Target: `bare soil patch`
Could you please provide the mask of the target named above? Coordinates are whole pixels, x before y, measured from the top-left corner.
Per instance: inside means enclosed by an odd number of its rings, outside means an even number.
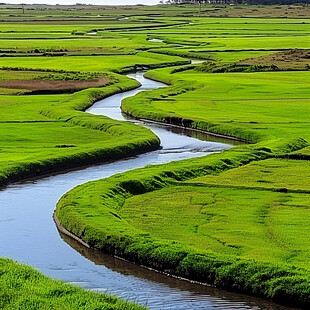
[[[104,86],[110,83],[109,77],[101,77],[97,79],[83,80],[69,80],[65,81],[61,80],[62,81],[50,80],[28,80],[24,79],[0,81],[0,88],[21,89],[25,89],[31,91],[50,91],[73,90],[78,90],[95,87],[99,87]]]
[[[202,16],[221,17],[233,17],[240,18],[238,17],[263,18],[286,18],[288,19],[293,18],[297,18],[301,19],[308,18],[310,13],[310,6],[306,4],[296,4],[294,5],[266,5],[262,6],[256,5],[251,5],[243,6],[237,5],[233,6],[227,5],[220,7],[220,5],[216,5],[217,10],[205,10],[203,5],[203,9]]]
[[[283,51],[272,54],[267,55],[256,58],[250,58],[239,63],[241,64],[246,65],[254,65],[269,66],[274,65],[283,70],[309,70],[310,66],[310,49],[293,49],[291,50]]]

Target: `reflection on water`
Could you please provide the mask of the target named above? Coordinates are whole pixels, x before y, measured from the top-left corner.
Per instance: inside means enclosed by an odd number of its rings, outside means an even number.
[[[291,308],[284,307],[253,297],[217,289],[213,287],[175,278],[144,268],[123,260],[107,255],[103,254],[96,250],[85,247],[75,240],[59,232],[61,237],[67,243],[84,257],[98,265],[103,266],[115,272],[120,273],[130,279],[131,277],[138,278],[142,283],[146,280],[147,286],[143,287],[137,287],[137,290],[134,290],[135,300],[139,300],[143,299],[147,301],[147,305],[153,309],[223,309],[245,309],[286,310]],[[131,289],[126,298],[133,298],[128,295],[133,293]],[[117,287],[110,292],[116,293],[118,289]],[[107,291],[99,287],[95,289],[101,291]],[[169,302],[165,301],[168,295]],[[146,298],[150,295],[153,298]]]
[[[154,38],[149,38],[147,39],[149,42],[162,43],[163,43],[163,40],[162,39]]]
[[[119,161],[88,167],[18,183],[9,186],[0,192],[0,255],[13,258],[19,261],[32,265],[48,275],[67,282],[78,284],[89,289],[110,292],[122,298],[148,305],[153,309],[250,309],[287,310],[283,307],[245,296],[233,294],[207,287],[167,277],[144,269],[129,263],[84,248],[64,237],[66,242],[60,238],[52,218],[53,211],[58,200],[63,194],[79,184],[111,176],[115,174],[152,164],[165,163],[176,160],[201,156],[230,148],[234,142],[207,136],[201,133],[152,124],[146,125],[161,138],[162,149]],[[89,111],[95,114],[104,114],[125,120],[119,109],[121,99],[140,90],[136,90],[123,94],[117,94],[95,104]],[[163,84],[145,79],[140,73],[131,76],[143,83],[141,89],[164,87]]]
[[[195,64],[200,64],[205,62],[208,60],[194,59],[190,61],[192,62],[190,63]]]
[[[142,124],[150,129],[156,132],[156,128],[163,128],[167,131],[181,136],[185,136],[193,138],[202,141],[214,142],[220,145],[221,145],[221,151],[224,143],[231,146],[235,146],[243,144],[243,143],[237,140],[231,139],[229,139],[225,137],[217,136],[219,135],[208,134],[202,131],[198,130],[194,130],[186,128],[175,126],[168,125],[164,124],[153,124],[156,126],[152,127],[152,122],[144,121],[140,121],[136,123],[138,124]],[[123,115],[124,118],[129,121],[135,122],[130,118],[125,115]]]

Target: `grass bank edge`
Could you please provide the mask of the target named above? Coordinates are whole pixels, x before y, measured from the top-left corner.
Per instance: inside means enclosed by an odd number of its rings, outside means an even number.
[[[136,81],[123,76],[118,76],[119,83],[100,88],[87,89],[71,94],[65,96],[63,101],[40,110],[39,113],[54,120],[64,121],[73,125],[84,127],[105,132],[116,138],[120,138],[120,141],[116,141],[108,147],[102,148],[95,148],[88,152],[73,154],[70,156],[66,156],[33,161],[18,164],[1,172],[0,177],[0,186],[4,186],[12,182],[28,178],[73,168],[80,166],[119,159],[139,154],[157,149],[160,144],[159,138],[149,130],[140,126],[111,119],[104,116],[93,115],[83,112],[97,101],[118,93],[131,90],[140,86],[140,83]],[[123,139],[127,135],[129,139]]]
[[[124,309],[139,310],[147,309],[145,307],[119,299],[116,297],[103,293],[92,292],[88,290],[56,280],[50,278],[33,268],[27,265],[20,264],[10,259],[0,257],[0,309],[66,309],[70,310],[77,309],[111,309],[120,310]]]
[[[309,144],[302,139],[297,139],[286,145],[279,145],[272,150],[253,148],[253,145],[241,146],[222,153],[194,159],[190,159],[157,166],[151,166],[121,174],[105,179],[80,185],[63,196],[58,203],[56,209],[56,215],[62,226],[92,247],[104,252],[121,257],[138,264],[150,267],[162,272],[217,286],[217,287],[258,296],[288,305],[299,306],[305,306],[310,304],[310,298],[309,271],[302,269],[281,265],[276,265],[212,253],[200,253],[190,250],[179,243],[152,239],[131,226],[126,226],[118,214],[126,199],[133,196],[175,185],[179,182],[189,180],[196,177],[228,170],[250,162],[275,157],[284,151],[292,152],[303,148]],[[100,217],[100,224],[96,223],[96,216]]]
[[[230,138],[234,138],[242,141],[256,143],[263,141],[265,137],[264,136],[253,131],[228,124],[219,124],[210,122],[203,120],[198,120],[187,118],[156,109],[155,111],[151,104],[155,100],[163,100],[168,97],[179,95],[188,92],[204,87],[204,85],[196,81],[192,81],[192,83],[176,78],[172,73],[182,69],[182,67],[177,68],[162,70],[154,70],[148,71],[145,75],[146,77],[170,85],[165,88],[160,88],[156,90],[143,92],[131,98],[127,98],[122,101],[122,109],[124,113],[133,117],[138,118],[145,119],[178,126],[200,130],[210,133],[218,134]]]

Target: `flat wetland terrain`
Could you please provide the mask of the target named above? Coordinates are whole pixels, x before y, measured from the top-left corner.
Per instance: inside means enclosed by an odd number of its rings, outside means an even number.
[[[155,166],[149,166],[78,186],[63,196],[57,205],[56,215],[63,227],[96,249],[163,272],[214,285],[220,288],[259,296],[288,306],[310,308],[310,205],[309,201],[310,119],[310,12],[309,5],[253,6],[203,5],[200,17],[196,5],[172,5],[115,7],[73,6],[56,7],[43,5],[25,6],[24,14],[19,6],[0,5],[0,185],[80,166],[115,160],[158,149],[161,143],[154,133],[142,126],[84,113],[97,100],[140,87],[139,83],[123,74],[144,69],[148,78],[165,83],[167,87],[141,92],[122,101],[122,112],[134,117],[218,134],[248,142],[221,153]],[[33,269],[2,258],[0,264],[0,308],[11,309],[145,309],[109,296],[90,292],[47,278]]]

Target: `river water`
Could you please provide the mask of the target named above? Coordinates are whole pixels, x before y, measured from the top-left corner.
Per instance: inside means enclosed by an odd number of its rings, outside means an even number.
[[[242,309],[255,309],[282,310],[289,309],[259,299],[237,294],[231,293],[169,277],[83,247],[73,240],[65,236],[60,235],[52,219],[52,215],[58,200],[66,192],[78,185],[93,180],[104,178],[121,172],[151,164],[163,163],[222,151],[231,147],[238,142],[222,139],[191,131],[148,123],[143,124],[154,131],[161,139],[161,149],[153,152],[114,162],[92,166],[13,184],[0,191],[0,255],[12,258],[21,262],[30,264],[50,276],[71,283],[77,284],[89,289],[108,292],[123,298],[146,305],[152,309]],[[121,94],[117,94],[96,103],[87,112],[106,115],[110,117],[122,120],[126,119],[120,111],[120,102],[125,97],[134,95],[141,90],[159,88],[165,85],[144,78],[142,73],[128,75],[142,82],[141,88]]]

